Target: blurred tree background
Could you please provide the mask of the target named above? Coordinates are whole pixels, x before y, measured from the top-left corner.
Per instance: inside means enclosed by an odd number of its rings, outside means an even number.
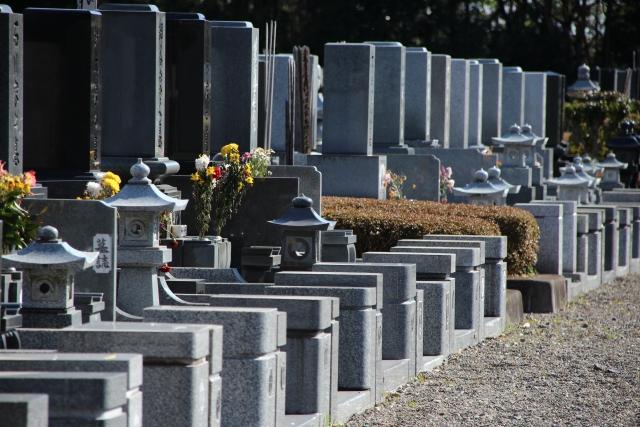
[[[633,67],[633,52],[640,50],[640,0],[394,0],[156,0],[155,4],[163,11],[200,12],[209,20],[234,20],[249,21],[262,30],[269,20],[277,20],[277,53],[291,52],[294,45],[308,45],[313,53],[322,56],[323,45],[328,42],[398,41],[407,46],[422,46],[434,53],[441,53],[460,58],[497,58],[506,66],[519,66],[528,71],[553,71],[567,75],[569,83],[575,79],[578,66],[583,63],[593,66],[622,68]],[[26,7],[75,7],[75,0],[8,0],[8,4],[18,13]],[[116,0],[109,2],[131,3],[135,0]]]

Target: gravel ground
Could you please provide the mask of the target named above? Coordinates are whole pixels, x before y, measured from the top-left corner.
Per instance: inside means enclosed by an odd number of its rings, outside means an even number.
[[[580,297],[559,313],[529,315],[522,326],[510,328],[499,338],[486,340],[482,344],[450,356],[441,367],[426,373],[387,397],[384,403],[364,413],[353,417],[346,426],[640,426],[640,276],[628,276]]]

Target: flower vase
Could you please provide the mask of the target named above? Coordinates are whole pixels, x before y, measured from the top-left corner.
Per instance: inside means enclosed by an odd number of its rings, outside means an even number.
[[[182,267],[203,267],[214,268],[218,267],[219,261],[219,257],[218,246],[210,240],[206,238],[193,237],[186,240],[184,242],[182,253]]]
[[[220,268],[229,268],[231,261],[231,243],[227,239],[220,236],[207,236],[207,239],[211,240],[218,248],[219,259],[217,267]]]

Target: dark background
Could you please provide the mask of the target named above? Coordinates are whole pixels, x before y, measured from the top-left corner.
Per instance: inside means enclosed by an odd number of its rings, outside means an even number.
[[[159,0],[154,3],[163,11],[200,12],[209,20],[242,20],[251,22],[263,32],[266,21],[276,20],[278,24],[277,37],[277,53],[291,52],[294,45],[308,45],[313,53],[322,56],[324,44],[328,42],[398,41],[407,46],[422,46],[434,53],[441,53],[460,58],[496,57],[506,66],[519,66],[528,71],[553,71],[567,75],[569,85],[575,79],[578,66],[584,62],[591,66],[633,68],[633,52],[640,50],[640,0],[405,0],[202,0]],[[8,3],[16,13],[27,7],[75,7],[75,0],[9,0]],[[117,1],[113,3],[133,3],[133,0]]]

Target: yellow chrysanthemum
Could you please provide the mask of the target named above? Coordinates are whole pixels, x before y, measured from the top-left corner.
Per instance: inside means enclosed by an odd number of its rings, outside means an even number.
[[[211,176],[215,175],[215,167],[213,166],[211,166],[206,169],[206,175]]]
[[[240,159],[240,155],[239,154],[234,152],[229,155],[230,162],[235,163],[239,163]]]
[[[246,180],[247,184],[252,185],[254,181],[253,179],[254,178],[250,176],[246,178]]]
[[[248,164],[245,164],[244,170],[245,174],[251,175],[252,174],[252,170],[251,165],[247,163]]]
[[[225,146],[221,149],[221,152],[222,156],[226,156],[231,154],[234,153],[239,153],[239,148],[237,144],[233,143],[232,143]]]
[[[243,187],[243,183],[241,181],[240,183],[239,181],[237,190],[240,191],[241,191]]]
[[[118,182],[115,179],[111,178],[107,178],[107,176],[106,175],[102,182],[103,187],[107,187],[111,189],[112,191],[116,193],[120,191],[120,187]]]
[[[118,183],[119,184],[121,184],[121,178],[116,174],[109,171],[108,170],[105,174],[105,178],[103,179],[111,179]]]

